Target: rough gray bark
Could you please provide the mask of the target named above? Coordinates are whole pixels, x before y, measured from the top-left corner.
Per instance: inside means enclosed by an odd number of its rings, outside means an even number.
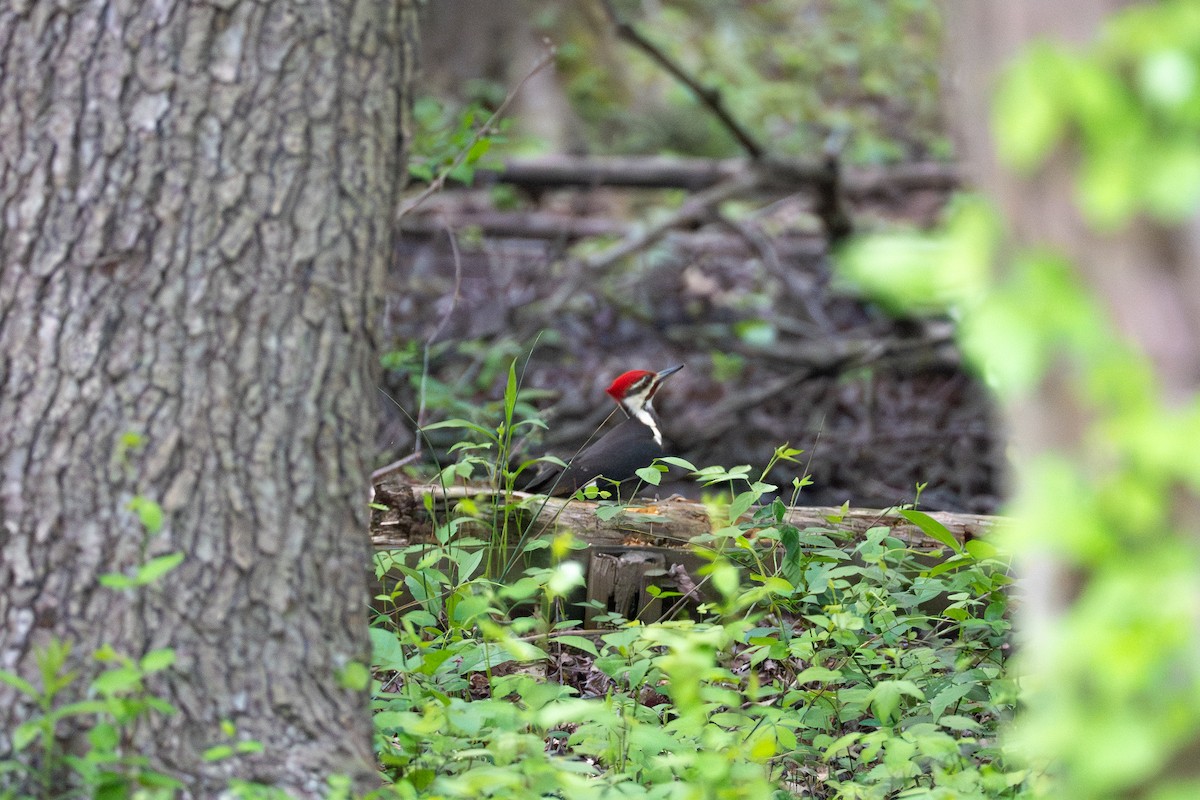
[[[316,796],[328,773],[348,774],[362,787],[374,780],[366,694],[341,688],[335,674],[349,662],[366,662],[367,464],[373,430],[374,328],[403,156],[404,102],[413,55],[411,3],[380,0],[143,3],[91,0],[68,4],[19,0],[0,5],[0,666],[33,679],[35,650],[56,637],[72,643],[78,695],[96,669],[90,653],[103,642],[134,658],[154,648],[174,647],[178,663],[148,686],[179,710],[138,724],[131,747],[186,783],[193,797],[214,797],[232,775],[274,784],[298,796]],[[179,551],[187,558],[165,582],[129,593],[99,587],[101,574],[132,571],[144,558]],[[208,763],[199,754],[224,740],[221,719],[264,746],[263,754]],[[135,494],[162,503],[165,525],[143,554],[143,533],[128,504]],[[0,683],[0,731],[29,716],[30,705]],[[120,441],[127,432],[139,434],[144,444],[122,455]],[[62,726],[69,747],[81,732]]]

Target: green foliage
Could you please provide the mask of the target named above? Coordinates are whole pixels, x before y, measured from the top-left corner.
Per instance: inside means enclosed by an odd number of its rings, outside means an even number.
[[[1013,167],[1027,172],[1037,168],[1067,138],[1078,143],[1078,195],[1081,208],[1097,228],[1118,227],[1135,214],[1145,213],[1167,222],[1190,216],[1200,200],[1200,62],[1200,8],[1187,0],[1175,0],[1132,9],[1112,18],[1097,46],[1079,54],[1046,43],[1033,48],[1012,67],[997,96],[994,119],[1000,153]]]
[[[495,121],[491,129],[479,135],[481,126],[487,123],[491,115],[482,101],[477,100],[468,104],[463,108],[457,108],[430,97],[420,97],[414,103],[413,111],[414,125],[413,138],[408,166],[410,175],[417,180],[429,182],[442,172],[448,169],[447,179],[469,185],[478,167],[489,166],[487,157],[493,146],[507,141],[504,133],[510,125],[508,120]],[[455,164],[460,155],[464,156],[459,164]]]
[[[243,754],[261,753],[264,749],[262,743],[254,740],[238,739],[236,726],[230,721],[224,720],[221,726],[222,733],[227,741],[210,747],[203,752],[202,757],[204,761],[222,761]]]
[[[864,291],[895,313],[944,312],[948,307],[960,316],[978,306],[992,280],[992,260],[1000,240],[1000,229],[993,210],[979,198],[961,196],[954,199],[945,211],[942,225],[932,233],[915,230],[889,231],[855,239],[846,244],[839,258],[839,275]]]
[[[129,753],[128,730],[138,719],[151,714],[174,714],[173,707],[146,691],[145,678],[173,666],[175,653],[170,649],[155,650],[135,661],[106,646],[92,655],[95,661],[105,666],[90,683],[84,699],[70,700],[68,691],[79,677],[69,665],[71,646],[64,641],[54,640],[34,653],[40,677],[36,685],[9,671],[0,671],[0,681],[12,686],[37,706],[37,712],[11,732],[9,741],[13,755],[0,763],[0,776],[9,773],[23,784],[39,787],[38,797],[62,796],[67,783],[88,792],[85,796],[101,798],[127,797],[135,790],[143,791],[145,797],[168,797],[184,786],[173,778],[150,769],[145,757]],[[88,724],[87,747],[82,753],[66,751],[57,735],[60,723],[84,721]],[[18,799],[32,796],[0,791],[0,797]]]
[[[156,648],[135,659],[105,644],[90,655],[90,665],[72,657],[72,643],[54,637],[33,652],[38,674],[33,682],[14,672],[0,669],[0,681],[14,689],[35,707],[34,714],[5,735],[10,756],[0,761],[0,800],[33,800],[37,798],[96,798],[100,800],[174,798],[187,787],[178,778],[155,770],[134,745],[134,732],[140,721],[177,712],[171,704],[152,693],[146,683],[154,676],[175,667],[176,655],[172,648]],[[142,562],[130,574],[114,573],[100,576],[99,585],[128,594],[149,591],[184,560],[182,552],[147,558],[150,541],[164,529],[163,509],[157,502],[138,494],[126,505],[140,524]],[[145,444],[142,435],[128,432],[117,441],[115,461],[130,478],[137,473],[130,457]],[[263,750],[259,742],[238,741],[209,748],[204,759],[215,760]],[[268,796],[246,793],[250,783],[230,786],[232,797]],[[83,740],[60,738],[67,727],[86,734]],[[223,727],[226,738],[232,739],[237,731],[227,722]],[[78,687],[84,666],[90,678],[85,688]]]
[[[986,546],[965,548],[934,520],[910,509],[905,516],[947,547],[933,554],[914,551],[882,525],[857,538],[837,526],[801,530],[788,523],[784,502],[763,500],[778,489],[745,467],[698,469],[674,457],[638,473],[651,486],[668,467],[690,470],[703,485],[726,490],[712,505],[713,531],[692,543],[706,563],[695,575],[702,597],[689,600],[673,589],[658,587],[650,593],[674,609],[661,619],[627,620],[608,611],[594,617],[606,629],[583,632],[572,592],[581,585],[581,570],[570,555],[580,546],[567,537],[516,540],[527,556],[549,556],[500,581],[481,567],[497,541],[462,535],[469,525],[495,517],[468,503],[438,527],[435,544],[378,554],[376,572],[388,590],[375,599],[381,612],[373,629],[377,746],[393,797],[671,797],[762,798],[802,789],[817,797],[893,797],[898,792],[926,791],[926,796],[1016,797],[1031,777],[996,746],[997,727],[1011,715],[1018,694],[1003,665],[1007,638],[1007,564]],[[503,451],[506,421],[493,427],[453,423]],[[780,462],[796,462],[799,450],[779,447],[762,476]],[[588,671],[586,681],[561,680],[565,663]],[[610,498],[597,513],[619,516],[628,506]],[[796,478],[792,498],[807,482]]]
[[[846,155],[853,161],[871,163],[931,155],[945,156],[950,148],[940,130],[938,71],[942,29],[940,13],[932,0],[890,0],[868,3],[853,0],[768,0],[739,4],[735,10],[720,0],[673,0],[655,4],[617,3],[622,15],[705,85],[717,90],[733,114],[780,154],[810,156],[819,152],[829,131],[851,131]],[[582,25],[576,8],[564,3],[547,11],[542,23],[560,45],[558,66],[577,114],[584,120],[591,149],[602,152],[661,152],[716,157],[739,154],[730,136],[684,87],[641,53],[596,35],[596,24]]]
[[[510,366],[526,352],[524,346],[508,338],[485,342],[480,340],[439,343],[431,346],[427,357],[421,343],[411,342],[380,357],[383,368],[402,377],[422,400],[426,410],[445,416],[460,418],[485,427],[504,413],[504,398],[496,399],[492,391],[497,386],[504,386]],[[439,359],[451,356],[451,350],[457,355],[472,359],[475,368],[470,371],[470,382],[451,385],[438,380],[425,366],[426,357],[432,365]],[[538,412],[532,403],[546,396],[545,391],[521,388],[513,409],[514,416],[522,420],[536,418]]]
[[[1195,784],[1170,775],[1189,759],[1200,723],[1200,668],[1196,659],[1196,522],[1186,511],[1200,492],[1200,458],[1194,445],[1200,432],[1200,397],[1166,399],[1149,363],[1116,330],[1107,305],[1090,293],[1067,260],[1048,250],[1003,251],[1003,225],[973,200],[930,237],[905,234],[858,245],[847,254],[847,272],[873,286],[892,283],[887,302],[910,309],[947,304],[960,321],[963,349],[1007,401],[1025,403],[1050,374],[1081,409],[1081,434],[1072,452],[1045,452],[1020,464],[1019,519],[1008,540],[1018,553],[1052,558],[1079,577],[1079,599],[1051,626],[1034,628],[1025,665],[1024,711],[1011,734],[1009,747],[1048,772],[1039,796],[1080,798],[1109,797],[1132,792],[1159,797],[1192,796]],[[1195,215],[1200,199],[1200,5],[1179,1],[1136,5],[1112,17],[1097,44],[1083,51],[1039,43],[1013,65],[1000,88],[994,109],[999,151],[1013,168],[1031,173],[1053,157],[1077,166],[1077,198],[1084,215],[1098,231],[1110,231],[1143,214],[1165,225]]]

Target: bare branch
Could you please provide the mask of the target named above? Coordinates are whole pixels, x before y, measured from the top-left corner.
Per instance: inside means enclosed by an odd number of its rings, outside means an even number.
[[[733,116],[725,106],[719,90],[703,85],[658,47],[643,36],[635,26],[621,19],[610,0],[599,0],[618,36],[644,52],[693,93],[714,115],[739,143],[743,149],[751,158],[758,159],[766,153],[765,149]]]
[[[436,327],[426,340],[423,348],[422,373],[418,391],[418,409],[414,424],[414,451],[409,455],[374,471],[372,475],[372,481],[377,483],[383,478],[399,470],[418,459],[422,452],[422,438],[421,429],[425,422],[425,388],[429,373],[429,356],[432,345],[447,324],[461,297],[462,273],[461,255],[458,247],[456,235],[447,222],[444,229],[448,237],[452,253],[455,273],[454,289],[450,304],[442,315]]]
[[[673,229],[696,222],[711,214],[713,208],[726,201],[753,191],[759,184],[758,175],[748,174],[737,177],[699,193],[687,200],[679,210],[665,219],[629,236],[612,246],[584,260],[574,262],[574,272],[567,277],[552,297],[547,301],[544,313],[552,314],[564,306],[588,278],[600,273],[620,260],[643,250],[660,240]]]
[[[451,164],[441,171],[418,196],[400,208],[396,216],[397,221],[402,219],[443,188],[449,175],[460,166],[477,143],[492,130],[493,126],[501,119],[524,86],[536,75],[553,62],[558,49],[547,42],[547,50],[531,69],[509,93],[489,118],[476,132],[468,143],[460,151]]]

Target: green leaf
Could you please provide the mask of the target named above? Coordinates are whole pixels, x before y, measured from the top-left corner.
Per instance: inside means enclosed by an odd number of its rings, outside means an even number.
[[[952,730],[961,731],[965,730],[976,731],[982,728],[979,722],[971,718],[959,715],[947,715],[941,717],[938,721],[939,724]]]
[[[175,651],[170,648],[164,648],[151,651],[142,658],[139,663],[140,668],[146,673],[158,672],[171,666],[175,663]]]
[[[364,692],[370,684],[370,671],[365,665],[357,661],[350,661],[342,669],[338,677],[341,686],[352,691]]]
[[[646,483],[650,485],[656,486],[660,485],[661,477],[662,473],[658,469],[653,466],[649,466],[636,470],[635,474]]]
[[[514,359],[509,365],[504,396],[504,416],[507,421],[511,421],[518,398],[518,384],[516,372],[516,362]]]
[[[859,741],[865,733],[856,731],[844,735],[838,738],[825,748],[822,757],[826,762],[839,752],[847,749]]]
[[[154,582],[173,570],[183,562],[186,555],[182,552],[176,552],[154,558],[141,565],[137,570],[136,581],[139,585],[146,585]]]
[[[768,347],[774,344],[778,337],[776,328],[773,324],[765,320],[752,319],[738,322],[733,327],[735,335],[744,343],[753,347]]]
[[[453,168],[448,173],[448,178],[452,181],[464,184],[469,184],[473,181],[475,170],[473,166],[465,162]]]
[[[458,576],[460,581],[464,581],[471,578],[482,561],[485,554],[483,548],[478,548],[473,550],[461,550],[457,551],[457,556]]]
[[[1162,106],[1170,108],[1182,105],[1195,95],[1198,79],[1196,64],[1182,49],[1165,48],[1148,54],[1144,57],[1139,65],[1138,76],[1140,87],[1147,98]]]
[[[695,472],[697,468],[690,462],[682,458],[671,456],[666,456],[656,459],[660,462],[673,466],[679,467],[690,472]]]
[[[443,429],[460,429],[473,431],[494,442],[496,441],[496,435],[493,431],[483,426],[468,420],[456,418],[442,421],[421,427],[422,432]]]
[[[0,681],[16,689],[30,698],[37,698],[39,694],[36,688],[30,683],[14,673],[2,670],[0,670]]]
[[[732,501],[729,507],[729,520],[733,523],[737,523],[740,519],[759,498],[758,494],[752,491],[739,493]]]
[[[122,434],[118,440],[118,450],[123,451],[134,450],[140,447],[144,441],[144,437],[139,433],[130,431]]]
[[[56,707],[48,716],[56,720],[84,716],[90,716],[102,714],[117,717],[127,722],[136,712],[136,708],[143,702],[141,697],[134,701],[130,701],[120,697],[107,697],[82,700]]]
[[[795,684],[802,684],[810,682],[821,682],[842,681],[844,677],[841,672],[821,666],[812,666],[805,669],[798,674],[795,679]]]
[[[372,664],[381,669],[389,670],[404,671],[410,668],[410,663],[405,655],[395,632],[376,627],[370,627],[369,632],[372,645]]]
[[[490,149],[492,144],[492,140],[486,136],[479,139],[468,151],[465,161],[468,163],[475,163],[485,155]]]
[[[593,641],[586,637],[574,635],[562,635],[554,637],[554,641],[565,646],[569,646],[587,653],[595,657],[599,657],[599,653]]]
[[[898,717],[898,711],[902,697],[906,695],[918,699],[924,699],[924,694],[912,681],[904,680],[879,681],[867,696],[867,700],[870,704],[872,710],[880,724],[891,725]]]
[[[957,703],[979,685],[973,681],[964,681],[960,683],[952,683],[932,697],[930,701],[930,708],[935,718],[940,717],[948,707]]]
[[[163,511],[159,503],[139,495],[130,500],[129,506],[137,515],[144,528],[151,534],[157,534],[163,527]]]
[[[107,670],[96,677],[92,683],[92,690],[109,695],[131,691],[139,688],[141,684],[142,672],[134,667],[121,667]]]
[[[139,585],[135,579],[125,575],[117,573],[108,573],[102,575],[98,578],[98,582],[104,587],[114,589],[126,589],[135,587]]]
[[[740,575],[738,569],[730,562],[723,559],[712,563],[705,568],[711,576],[712,585],[728,600],[733,600],[737,595],[740,588]]]
[[[973,562],[970,557],[966,555],[957,554],[935,565],[925,573],[927,578],[935,578],[943,574],[967,567],[972,565]]]
[[[20,752],[24,750],[31,744],[38,739],[40,732],[40,719],[34,719],[25,722],[17,726],[14,730],[11,737],[12,747],[15,752]]]
[[[106,752],[111,752],[116,748],[120,740],[119,734],[115,726],[109,723],[102,722],[97,724],[89,731],[87,735],[90,742],[95,749]]]
[[[623,512],[624,508],[618,505],[612,505],[608,506],[600,506],[595,509],[595,513],[598,518],[606,522],[611,520]]]
[[[910,509],[899,510],[899,515],[918,527],[925,534],[949,547],[957,553],[963,553],[962,545],[950,530],[938,521],[926,513]]]
[[[964,548],[968,554],[978,561],[983,561],[1000,557],[1001,551],[995,546],[988,542],[978,539],[972,539],[964,543]]]
[[[1003,79],[994,95],[993,124],[998,152],[1003,160],[1017,169],[1028,171],[1037,166],[1063,137],[1067,127],[1067,105],[1058,91],[1067,81],[1068,68],[1067,57],[1049,45],[1039,44],[1030,47],[1022,58],[1015,62]]]
[[[207,762],[219,761],[233,756],[235,752],[232,746],[227,744],[220,744],[209,748],[203,752],[202,759]]]

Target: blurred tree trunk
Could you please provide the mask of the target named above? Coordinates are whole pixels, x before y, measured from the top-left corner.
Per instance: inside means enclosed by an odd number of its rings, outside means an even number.
[[[147,686],[179,710],[140,721],[129,748],[187,784],[191,797],[216,797],[231,775],[277,785],[296,796],[316,796],[330,773],[348,774],[360,788],[375,781],[366,692],[342,687],[337,676],[347,664],[367,662],[367,465],[374,429],[375,328],[381,281],[392,247],[393,216],[406,136],[404,104],[414,55],[414,12],[405,0],[136,3],[92,0],[68,4],[33,1],[0,4],[0,523],[0,666],[36,682],[35,652],[56,638],[72,644],[73,697],[79,697],[98,668],[91,654],[104,643],[135,659],[152,649],[173,648],[178,661]],[[100,575],[133,572],[146,558],[183,552],[183,565],[152,586],[122,592],[99,586]],[[228,741],[221,721],[236,725],[235,739],[262,742],[262,754],[204,762],[203,750]],[[0,730],[8,732],[32,714],[30,703],[0,682]],[[162,504],[162,533],[147,539],[129,504],[135,496]],[[68,749],[82,746],[82,730],[61,725]]]
[[[1169,397],[1182,401],[1200,388],[1200,268],[1194,260],[1194,244],[1200,231],[1195,225],[1170,231],[1145,220],[1135,221],[1118,233],[1103,236],[1087,225],[1074,202],[1074,178],[1069,155],[1059,153],[1035,175],[1024,179],[998,165],[989,124],[991,91],[1001,70],[1023,46],[1040,37],[1082,44],[1093,40],[1104,18],[1130,3],[1123,0],[1075,0],[1050,4],[1036,0],[1007,0],[997,3],[950,3],[950,53],[957,79],[952,96],[966,166],[980,188],[998,203],[1018,242],[1027,245],[1047,245],[1068,256],[1103,303],[1123,334],[1149,357]],[[1051,370],[1036,398],[1008,412],[1012,436],[1019,453],[1031,454],[1047,450],[1079,452],[1089,419],[1079,406],[1063,372]],[[1070,599],[1071,581],[1047,564],[1035,568],[1030,621],[1045,620],[1059,612]]]
[[[1200,387],[1200,266],[1195,257],[1200,228],[1195,218],[1178,227],[1165,227],[1142,217],[1107,235],[1086,224],[1075,201],[1075,164],[1068,148],[1062,148],[1035,174],[1024,179],[998,165],[989,125],[992,93],[999,72],[1022,47],[1041,38],[1081,44],[1094,40],[1104,19],[1131,3],[1118,0],[1077,0],[1049,3],[1038,0],[949,3],[951,56],[957,81],[952,118],[960,120],[961,143],[966,165],[978,186],[998,204],[1019,246],[1049,247],[1071,259],[1083,281],[1101,303],[1123,337],[1146,355],[1169,404],[1192,401]],[[1052,365],[1035,394],[1007,412],[1014,445],[1022,464],[1047,451],[1068,455],[1082,470],[1106,468],[1088,460],[1103,432],[1095,429],[1070,365]],[[1089,586],[1090,577],[1042,554],[1022,564],[1025,589],[1022,626],[1030,666],[1044,673],[1055,649],[1039,646],[1064,638],[1059,620]],[[1199,514],[1194,495],[1182,490],[1170,493],[1169,517],[1192,531]],[[1194,747],[1180,749],[1186,757],[1167,769],[1194,775]],[[1146,554],[1131,551],[1121,567],[1128,569]],[[1063,722],[1071,736],[1082,733],[1077,720]],[[1125,713],[1128,709],[1101,708],[1096,715]],[[1163,697],[1188,689],[1162,686]],[[1166,536],[1166,531],[1146,531],[1148,538]],[[1189,545],[1181,542],[1179,556],[1186,559]],[[1074,687],[1079,695],[1087,696],[1088,687]],[[1153,787],[1143,786],[1136,793],[1151,792]],[[1138,653],[1139,660],[1159,657]],[[1143,706],[1135,713],[1154,713]],[[1157,672],[1147,680],[1159,681]]]
[[[1104,18],[1132,3],[1127,0],[1073,0],[1051,3],[1034,0],[1006,0],[995,3],[951,3],[949,44],[958,81],[953,96],[965,163],[979,187],[995,200],[1021,243],[1051,246],[1072,259],[1086,281],[1103,301],[1123,333],[1150,357],[1169,394],[1177,398],[1188,397],[1200,384],[1200,271],[1193,259],[1195,231],[1169,231],[1146,220],[1137,221],[1115,235],[1100,235],[1083,220],[1074,201],[1074,179],[1069,156],[1060,154],[1034,176],[1023,179],[998,165],[989,126],[991,90],[1000,71],[1022,47],[1035,40],[1049,38],[1080,44],[1093,40]],[[1077,442],[1083,420],[1075,415],[1048,386],[1048,397],[1039,398],[1034,407],[1019,410],[1011,416],[1018,441],[1035,449]]]
[[[423,93],[468,102],[478,99],[488,86],[500,89],[499,97],[516,87],[545,52],[546,46],[536,29],[535,18],[548,12],[567,17],[586,12],[585,8],[544,0],[436,0],[423,6],[421,13],[422,62],[420,79]],[[578,121],[558,77],[553,70],[544,70],[528,79],[514,101],[510,117],[521,133],[542,140],[552,152],[574,149],[580,136]],[[494,105],[500,98],[490,97]]]

